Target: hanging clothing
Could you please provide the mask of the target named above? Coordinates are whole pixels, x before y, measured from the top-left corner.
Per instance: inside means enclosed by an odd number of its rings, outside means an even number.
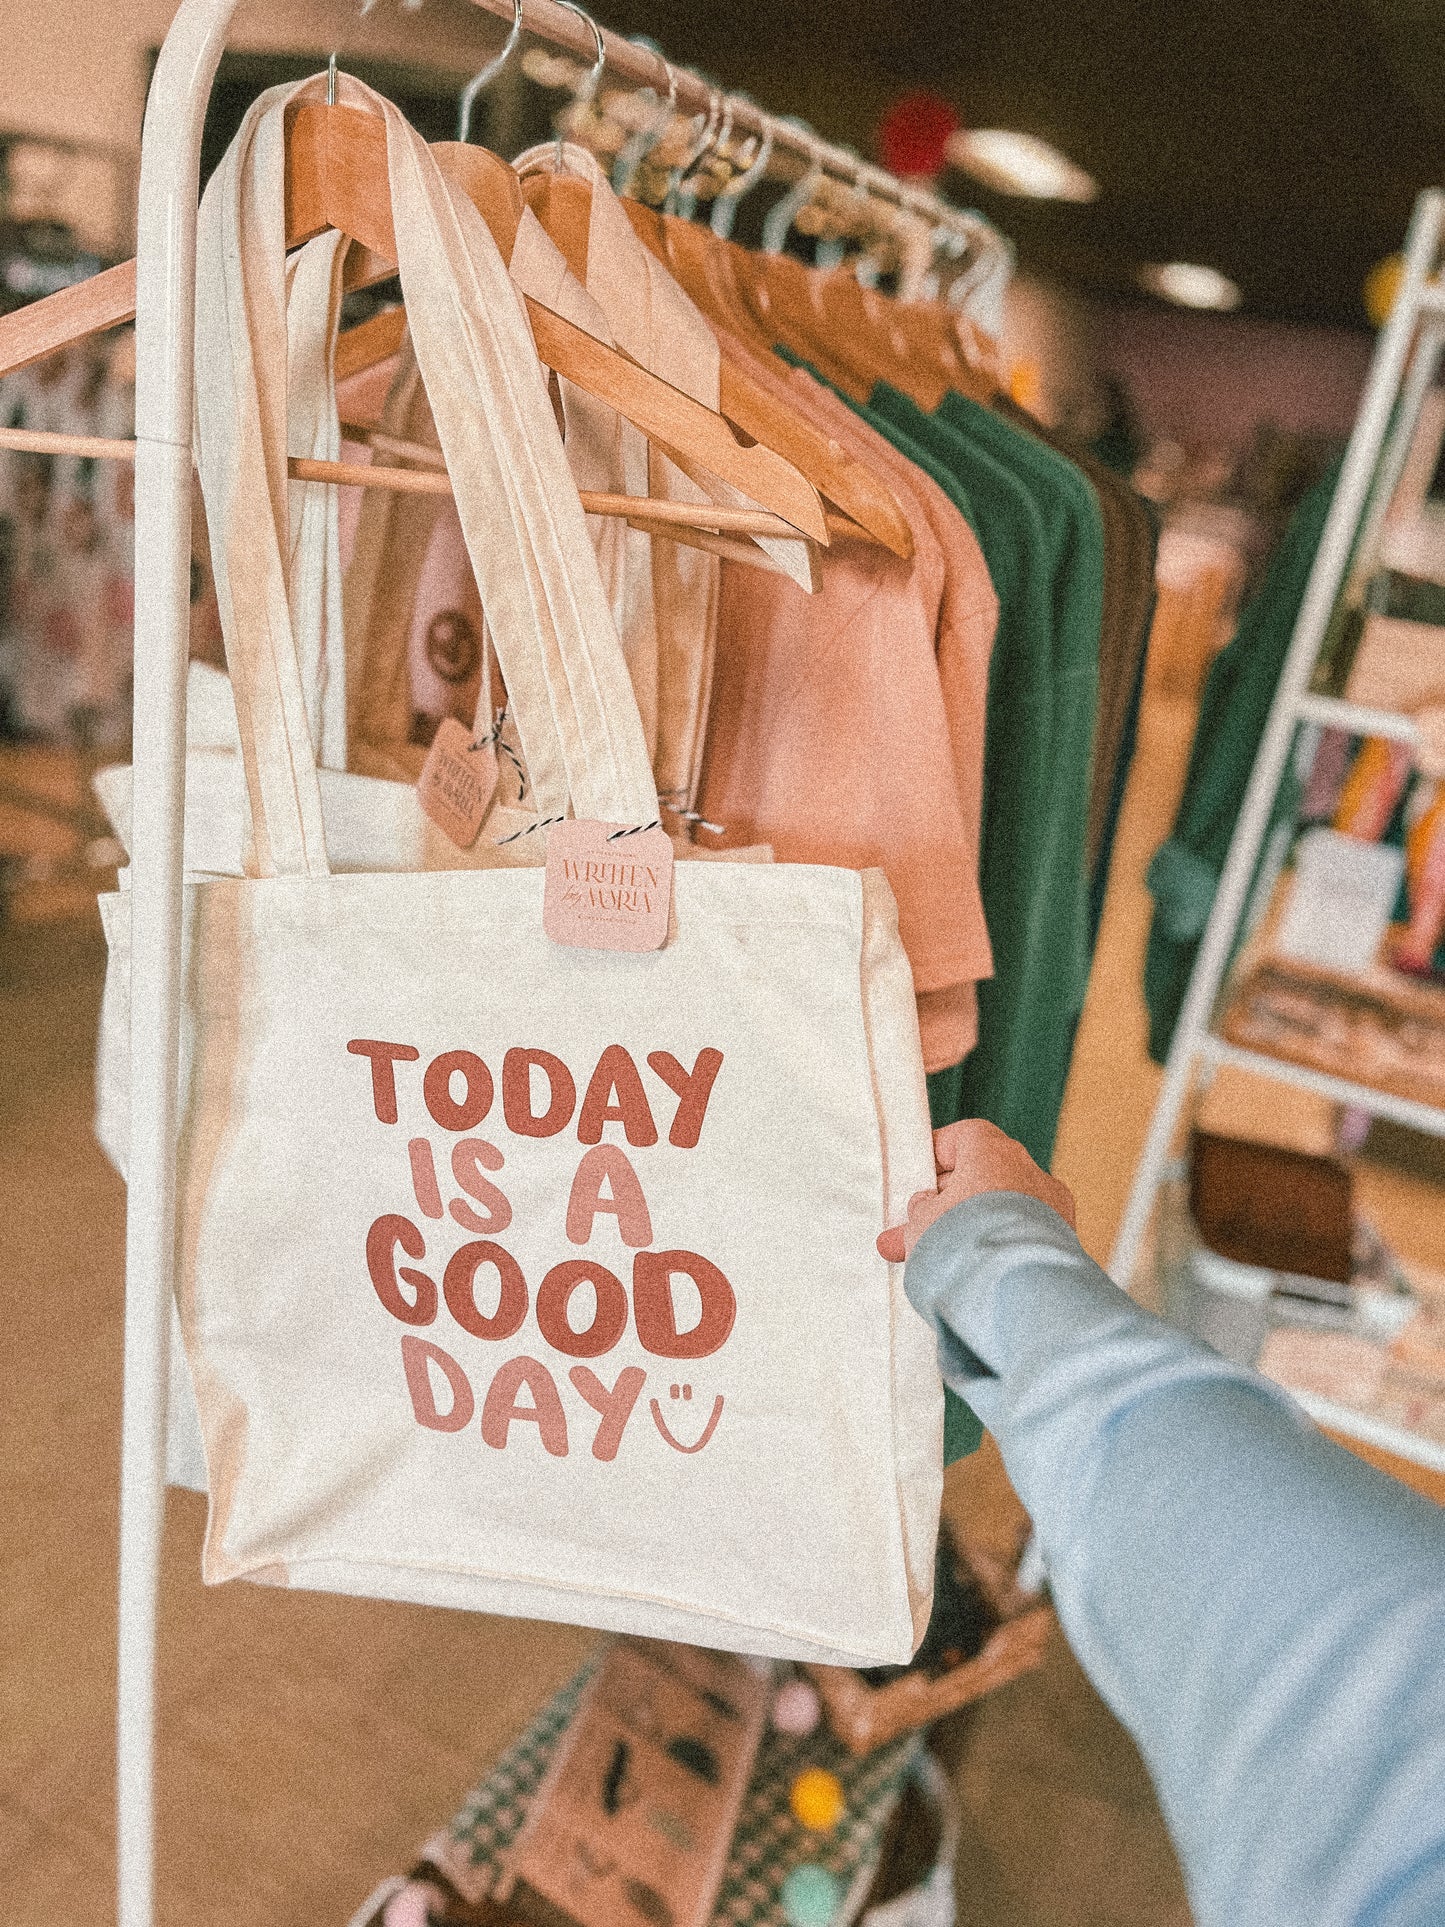
[[[981,719],[998,604],[980,551],[967,531],[950,530],[947,553],[905,464],[890,469],[890,481],[909,521],[916,554],[909,563],[874,545],[838,538],[823,556],[821,592],[809,599],[780,578],[724,562],[713,716],[699,804],[704,819],[722,826],[722,846],[767,842],[778,859],[881,866],[898,898],[901,932],[913,971],[928,1068],[954,1063],[972,1047],[976,1032],[975,982],[991,973],[992,957],[978,877],[983,751]],[[879,438],[803,372],[769,375],[758,377],[851,451],[877,464]]]
[[[935,1123],[938,1086],[977,1043],[979,982],[991,975],[993,956],[981,887],[985,721],[1000,604],[983,550],[969,522],[936,479],[804,368],[766,364],[730,343],[730,351],[760,383],[801,409],[844,447],[884,472],[909,522],[916,554],[906,565],[879,548],[836,542],[823,559],[824,592],[810,606],[725,565],[713,713],[700,807],[705,818],[725,824],[729,840],[766,839],[781,859],[820,849],[829,861],[856,861],[847,851],[872,847],[899,900],[901,930],[912,968]],[[777,755],[776,708],[769,700],[768,670],[798,677],[808,699],[791,710],[788,738],[800,781],[763,796],[751,782],[750,757],[762,763]],[[817,643],[823,649],[847,591],[862,595],[865,577],[876,585],[868,607],[821,666],[800,654],[796,614],[817,615]],[[963,1400],[945,1391],[944,1460],[946,1465],[978,1449],[983,1430]],[[873,726],[805,729],[818,701],[833,719],[850,706]],[[946,799],[948,782],[937,724],[922,732],[917,719],[939,715],[949,740],[956,819]],[[925,791],[902,779],[926,742],[932,753]],[[974,932],[966,952],[945,941],[966,914]],[[957,823],[951,848],[936,841],[940,820]],[[834,774],[821,783],[815,775],[820,747]],[[781,618],[776,630],[760,615],[769,603]],[[927,674],[925,642],[931,634],[935,677]],[[920,694],[906,701],[909,671]],[[929,794],[945,797],[941,812],[926,801]],[[835,674],[838,662],[847,664],[846,685]],[[929,941],[932,930],[945,934],[943,946]]]
[[[92,746],[122,743],[129,733],[133,598],[133,475],[128,466],[81,455],[0,454],[0,714],[25,735]],[[77,435],[129,437],[133,415],[133,391],[111,377],[106,364],[87,349],[0,378],[0,419],[8,426]]]
[[[962,1064],[929,1080],[936,1124],[967,1115],[986,1117],[1025,1143],[1039,1163],[1049,1159],[1088,969],[1087,918],[1082,856],[1096,694],[1098,634],[1057,628],[1056,593],[1044,516],[1024,480],[994,453],[881,383],[863,413],[911,460],[928,470],[975,528],[1000,602],[999,626],[990,671],[986,727],[984,813],[980,879],[996,974],[979,988],[979,1044]]]
[[[1206,680],[1184,789],[1169,839],[1157,850],[1146,877],[1155,904],[1144,968],[1144,994],[1149,1013],[1149,1053],[1156,1062],[1165,1062],[1188,986],[1330,508],[1339,474],[1337,461],[1301,502],[1263,584],[1241,615],[1233,640],[1215,658]]]
[[[873,545],[836,538],[822,560],[820,592],[809,598],[784,578],[725,562],[720,597],[713,716],[698,808],[707,823],[720,825],[719,847],[769,844],[778,860],[883,868],[898,901],[900,932],[920,994],[971,984],[991,968],[989,942],[968,830],[961,811],[936,657],[937,599],[925,600],[923,572],[943,577],[936,544],[920,510],[917,519],[912,531],[924,572]],[[971,1040],[948,1022],[928,1043],[935,1061],[948,1059]]]
[[[1086,841],[1091,900],[1090,945],[1096,937],[1119,812],[1133,754],[1143,683],[1144,660],[1154,611],[1158,526],[1156,513],[1124,478],[1095,455],[1033,418],[1004,395],[992,405],[1001,417],[1046,444],[1078,469],[1096,496],[1103,523],[1103,586],[1100,624],[1099,695]]]

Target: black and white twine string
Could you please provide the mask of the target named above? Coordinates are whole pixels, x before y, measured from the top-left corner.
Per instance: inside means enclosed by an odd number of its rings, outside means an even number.
[[[470,744],[469,753],[492,747],[501,755],[507,758],[519,783],[517,802],[523,801],[526,793],[526,775],[524,767],[514,748],[504,738],[503,729],[509,707],[505,701],[496,713],[493,726],[488,732]]]
[[[699,812],[674,799],[683,795],[681,791],[659,793],[660,807],[668,813],[674,815],[682,822],[716,835],[725,834],[725,827],[708,820]]]
[[[562,822],[566,819],[561,815],[538,819],[538,820],[524,828],[496,840],[496,847],[508,844],[534,832]]]

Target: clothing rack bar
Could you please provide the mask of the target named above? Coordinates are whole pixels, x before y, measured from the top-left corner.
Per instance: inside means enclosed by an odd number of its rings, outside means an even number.
[[[688,69],[672,65],[662,54],[597,24],[556,0],[521,0],[523,31],[594,65],[599,35],[604,57],[601,79],[619,80],[650,89],[661,99],[673,98],[680,114],[695,115],[730,107],[732,131],[772,138],[773,156],[768,171],[776,177],[796,179],[811,171],[868,194],[962,239],[980,251],[1008,250],[1006,238],[979,214],[953,206],[936,193],[907,184],[848,149],[825,142],[799,123],[770,115],[745,97],[718,89]],[[514,16],[513,0],[470,0],[478,8],[511,23]]]

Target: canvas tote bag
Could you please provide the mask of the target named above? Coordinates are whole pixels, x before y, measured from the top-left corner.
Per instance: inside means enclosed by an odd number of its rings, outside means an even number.
[[[366,492],[351,563],[343,570],[336,489],[317,483],[289,484],[284,564],[303,695],[317,751],[329,859],[336,870],[425,869],[542,861],[542,849],[525,835],[535,813],[520,810],[509,782],[496,798],[485,832],[468,851],[459,850],[420,809],[415,786],[425,753],[409,741],[408,633],[422,559],[442,505],[437,497]],[[251,319],[264,332],[260,355],[285,363],[287,451],[335,460],[341,447],[334,365],[344,252],[333,234],[298,250]],[[247,811],[231,683],[222,673],[194,662],[188,677],[185,866],[189,874],[245,874]],[[657,569],[663,580],[713,585],[706,611],[668,604],[666,672],[654,762],[659,787],[696,762],[710,669],[717,558],[666,543],[658,545]],[[122,893],[100,898],[108,955],[97,1042],[95,1133],[113,1164],[124,1175],[129,1127],[129,917]],[[264,216],[249,196],[246,167],[268,106],[318,89],[315,81],[281,91],[254,111],[229,156],[204,214],[208,259],[219,261],[247,222]],[[609,322],[527,210],[511,272],[589,331],[609,339]],[[684,328],[665,291],[646,302],[654,337],[643,360],[715,405],[717,372],[699,374],[697,328]],[[617,523],[604,524],[604,539],[588,524],[614,607],[638,626],[651,541]],[[198,1425],[177,1331],[174,1335],[167,1461],[169,1481],[202,1492],[207,1488]],[[603,488],[647,492],[646,441],[608,410],[572,393],[573,413],[592,406],[574,448],[570,413],[568,458],[575,477],[597,438],[641,443],[641,467],[592,480]],[[415,441],[435,441],[430,410],[409,341],[403,347],[383,426]],[[132,769],[116,764],[98,772],[94,785],[117,837],[130,849]],[[635,638],[624,650],[640,705],[660,673]],[[618,209],[621,226],[592,251],[599,259],[638,242]],[[704,495],[665,464],[663,494]],[[506,721],[507,757],[521,762],[514,721]],[[758,852],[697,852],[730,860]],[[284,300],[286,355],[281,355],[280,304]],[[182,1033],[182,1064],[189,1062],[189,1026]],[[804,545],[773,543],[780,554]],[[625,555],[626,582],[614,579]],[[632,540],[618,551],[619,530]],[[690,802],[690,784],[675,793]]]
[[[408,741],[412,707],[408,686],[407,631],[423,553],[441,507],[438,497],[366,491],[352,564],[343,571],[335,487],[278,480],[283,564],[304,705],[316,748],[329,862],[338,871],[410,870],[540,863],[544,851],[526,834],[537,812],[519,808],[516,788],[500,788],[484,831],[469,850],[458,849],[420,808],[415,784],[426,752]],[[321,236],[281,263],[276,233],[257,234],[280,210],[257,205],[250,177],[258,164],[275,171],[273,117],[291,101],[320,92],[314,80],[272,90],[250,110],[203,204],[199,242],[212,277],[201,290],[206,302],[246,235],[254,287],[242,326],[257,369],[285,367],[285,392],[257,378],[251,408],[255,433],[264,409],[271,443],[315,459],[338,459],[340,439],[334,366],[345,250],[337,234]],[[230,684],[219,672],[193,662],[188,675],[184,866],[191,875],[245,875],[248,819],[241,751]],[[97,1040],[96,1133],[109,1159],[124,1174],[129,1126],[129,918],[122,891],[99,899],[109,954]],[[433,440],[430,409],[409,342],[404,348],[384,427],[423,442]],[[131,849],[131,766],[113,765],[96,772],[92,785],[122,848]],[[194,1423],[184,1397],[173,1409],[173,1482],[204,1490]],[[534,262],[556,255],[554,276],[567,270],[529,212]],[[505,729],[513,758],[522,759],[513,719]]]
[[[204,1573],[555,1618],[786,1656],[869,1664],[906,1659],[928,1620],[941,1477],[941,1395],[932,1338],[872,1240],[933,1174],[916,1018],[891,898],[881,876],[803,866],[679,864],[669,943],[643,956],[560,948],[543,935],[538,869],[333,874],[270,487],[286,449],[256,438],[234,318],[246,314],[252,261],[239,261],[224,291],[231,330],[198,315],[201,446],[259,874],[193,882],[187,994],[193,1039],[180,1158],[179,1310],[202,1422],[211,1504]],[[451,196],[424,144],[384,102],[348,89],[386,119],[396,231],[417,352],[543,815],[562,809],[623,824],[652,821],[657,799],[635,702],[519,304],[475,210]]]

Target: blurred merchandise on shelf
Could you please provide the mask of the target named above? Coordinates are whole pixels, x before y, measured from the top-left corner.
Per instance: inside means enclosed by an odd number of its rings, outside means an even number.
[[[706,1927],[766,1720],[771,1694],[770,1667],[729,1654],[639,1639],[623,1639],[608,1647],[533,1799],[521,1833],[506,1856],[495,1894],[513,1920],[543,1927],[632,1927],[637,1913],[658,1927]]]
[[[912,1785],[919,1783],[937,1814],[931,1862],[943,1868],[943,1895],[952,1898],[953,1805],[929,1768],[922,1740],[912,1735],[856,1759],[824,1727],[803,1738],[766,1731],[746,1790],[709,1918],[718,1927],[778,1927],[783,1920],[782,1890],[798,1866],[819,1866],[837,1881],[843,1897],[837,1924],[868,1918],[870,1897],[896,1898],[896,1889],[884,1888],[886,1831]],[[475,1788],[453,1821],[428,1840],[410,1874],[386,1881],[355,1914],[350,1927],[501,1927],[519,1916],[495,1897],[498,1882],[598,1670],[608,1663],[605,1657],[580,1671],[545,1707]],[[844,1812],[826,1836],[808,1831],[790,1813],[790,1790],[801,1771],[821,1769],[836,1776],[844,1792]],[[640,1892],[631,1899],[631,1919],[657,1927],[683,1927]],[[656,1832],[656,1856],[666,1853],[668,1836],[658,1826],[650,1801],[641,1801],[642,1820]],[[746,1663],[695,1652],[695,1662]],[[938,1921],[952,1920],[951,1911],[929,1916]],[[588,1926],[613,1916],[588,1915]],[[555,1924],[567,1916],[556,1910],[548,1917]]]
[[[1417,1103],[1445,1107],[1445,992],[1413,983],[1385,967],[1348,977],[1278,956],[1266,959],[1245,975],[1226,1009],[1221,1032],[1228,1042]]]
[[[1190,1208],[1196,1229],[1211,1251],[1235,1263],[1347,1282],[1352,1272],[1352,1188],[1349,1170],[1337,1160],[1243,1138],[1195,1130],[1190,1157]]]
[[[104,261],[127,252],[133,241],[137,162],[131,147],[61,139],[0,129],[0,312],[92,275]]]
[[[8,734],[84,748],[121,746],[128,740],[133,606],[134,505],[133,472],[129,464],[73,455],[35,455],[11,451],[0,455],[0,535],[5,557],[0,599],[0,680]],[[97,352],[87,344],[0,379],[0,424],[82,436],[128,438],[132,432],[133,393],[120,352]]]
[[[97,889],[115,888],[117,866],[125,855],[112,835],[90,787],[96,758],[83,751],[43,744],[0,743],[0,927],[10,923],[46,923],[93,914]]]
[[[1436,1445],[1445,1444],[1445,1277],[1395,1253],[1366,1219],[1353,1217],[1349,1272],[1343,1280],[1306,1271],[1241,1263],[1210,1248],[1188,1206],[1185,1183],[1179,1180],[1162,1188],[1158,1263],[1167,1315],[1238,1364],[1252,1365],[1291,1391],[1389,1425]],[[1271,1147],[1255,1146],[1262,1159],[1285,1156]],[[1301,1243],[1299,1257],[1307,1261],[1310,1248]]]

